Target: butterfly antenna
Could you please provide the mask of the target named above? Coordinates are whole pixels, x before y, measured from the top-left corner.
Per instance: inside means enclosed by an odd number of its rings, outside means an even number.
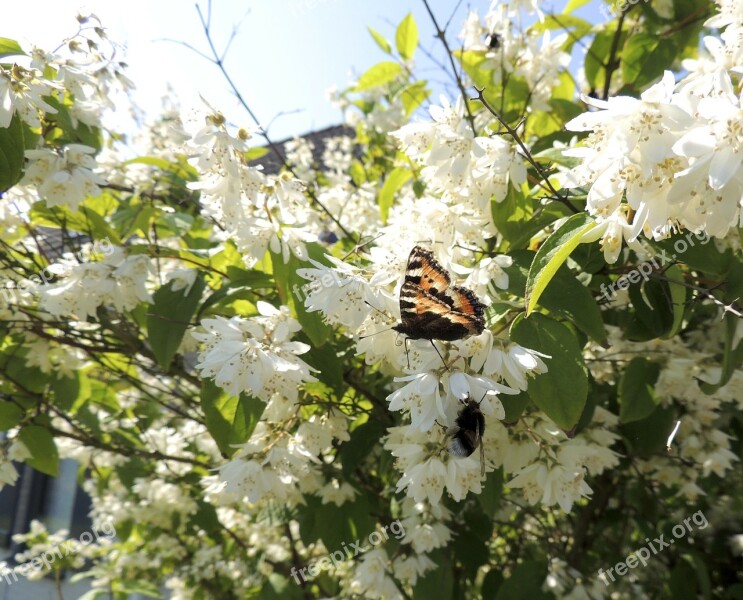
[[[366,300],[364,300],[364,303],[374,310],[375,310],[385,317],[385,318],[390,319],[390,315],[379,309]]]
[[[392,327],[389,328],[385,329],[375,332],[374,333],[362,336],[359,337],[359,341],[385,332],[395,329]]]

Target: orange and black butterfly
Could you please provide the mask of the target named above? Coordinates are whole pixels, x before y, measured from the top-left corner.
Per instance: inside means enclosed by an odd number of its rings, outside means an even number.
[[[484,316],[485,307],[471,290],[457,286],[451,286],[451,279],[448,273],[433,256],[431,252],[416,245],[409,255],[405,277],[400,293],[401,322],[392,328],[413,340],[419,339],[451,341],[482,333],[485,325]]]

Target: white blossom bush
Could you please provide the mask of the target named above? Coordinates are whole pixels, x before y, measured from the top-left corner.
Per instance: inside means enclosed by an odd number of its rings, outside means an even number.
[[[0,431],[0,486],[16,484],[19,462],[56,476],[60,458],[76,459],[94,522],[111,524],[117,535],[33,576],[73,569],[92,581],[88,599],[141,593],[174,598],[739,598],[743,593],[740,564],[743,517],[740,467],[743,397],[741,211],[743,184],[743,10],[736,0],[601,5],[606,22],[590,23],[575,14],[575,1],[558,14],[535,2],[507,2],[469,13],[459,36],[437,23],[446,73],[456,84],[439,96],[417,72],[418,28],[410,15],[395,29],[395,45],[371,30],[386,59],[363,73],[349,88],[330,93],[351,133],[327,139],[322,149],[301,138],[277,148],[257,123],[232,126],[242,115],[226,115],[206,103],[199,115],[184,115],[170,102],[158,120],[128,137],[104,125],[133,86],[97,18],[81,16],[79,33],[53,53],[0,37]],[[399,296],[409,254],[418,245],[430,249],[457,285],[471,289],[486,309],[483,332],[449,342],[407,339],[392,328],[401,320]],[[706,521],[645,565],[608,579],[602,573],[700,510]],[[463,399],[476,400],[485,422],[480,452],[459,458],[448,451]],[[64,541],[66,534],[35,524],[16,560],[24,562]],[[257,161],[270,147],[285,159],[279,172],[267,172]],[[386,529],[394,521],[403,528],[399,537]]]

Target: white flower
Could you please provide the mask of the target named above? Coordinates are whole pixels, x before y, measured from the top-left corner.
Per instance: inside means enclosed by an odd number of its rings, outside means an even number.
[[[319,493],[323,504],[333,503],[340,506],[347,502],[351,501],[357,493],[353,486],[346,482],[341,483],[336,479],[334,478],[321,489]]]
[[[377,294],[366,279],[360,275],[358,269],[327,254],[326,257],[334,266],[329,267],[310,259],[315,268],[304,268],[297,271],[298,275],[310,282],[298,290],[292,290],[304,303],[309,312],[320,311],[328,323],[339,324],[354,330],[358,330],[377,302]]]
[[[429,523],[420,523],[418,519],[406,519],[404,522],[406,533],[402,541],[403,544],[410,544],[415,552],[419,554],[426,554],[437,548],[445,546],[450,540],[452,536],[452,531],[441,522]]]
[[[596,217],[597,225],[581,236],[581,243],[589,243],[601,238],[601,246],[607,263],[612,264],[616,262],[623,247],[623,242],[627,243],[629,247],[639,253],[644,253],[644,247],[636,240],[641,230],[639,226],[643,222],[639,220],[632,226],[627,221],[627,205],[617,206],[615,211],[609,215],[598,214]]]
[[[543,462],[538,462],[525,467],[507,484],[511,487],[522,488],[526,499],[532,505],[538,502],[545,506],[551,506],[558,503],[565,512],[570,512],[575,501],[592,493],[591,488],[585,483],[583,470],[570,469],[558,464],[549,469]]]
[[[406,385],[392,393],[387,398],[390,410],[395,411],[405,411],[410,413],[411,421],[411,427],[427,432],[438,418],[439,422],[446,421],[446,412],[442,400],[439,388],[439,381],[437,376],[431,373],[421,373],[412,375],[395,378],[397,382],[408,382]]]
[[[496,377],[501,380],[505,380],[509,387],[497,384],[492,388],[500,392],[513,394],[520,390],[526,390],[528,386],[528,379],[549,370],[542,359],[551,357],[531,349],[526,348],[512,342],[504,345],[500,340],[496,340],[490,330],[485,330],[476,342],[470,342],[461,346],[463,354],[472,353],[470,368],[474,371],[480,371],[488,377]]]
[[[198,270],[191,268],[182,268],[167,272],[165,280],[167,282],[172,282],[172,291],[185,290],[183,291],[184,297],[188,295],[198,275]]]
[[[251,503],[256,503],[268,493],[272,491],[276,485],[276,475],[269,470],[265,470],[257,460],[245,460],[238,458],[227,463],[219,469],[220,479],[224,483],[222,487],[227,494],[234,494],[239,498],[244,498]]]
[[[394,582],[388,574],[389,558],[385,550],[381,548],[375,548],[365,553],[361,558],[353,573],[349,588],[352,593],[365,598],[391,600],[397,600],[403,598]]]
[[[414,587],[418,579],[427,572],[435,569],[437,565],[425,555],[410,555],[404,557],[400,556],[395,559],[392,566],[395,577],[400,580]]]
[[[13,462],[22,462],[31,457],[31,454],[27,447],[19,440],[14,440],[6,450],[0,447],[0,490],[6,485],[14,485],[18,477],[18,473]]]
[[[432,504],[436,504],[440,501],[446,482],[447,469],[441,460],[432,457],[414,466],[403,474],[397,485],[398,493],[405,488],[407,494],[417,502],[426,501]],[[405,448],[392,452],[396,456],[404,456]]]
[[[110,304],[120,311],[133,310],[140,302],[151,302],[152,298],[146,287],[148,279],[153,270],[151,259],[145,255],[126,256],[123,249],[115,248],[112,252],[105,256],[101,262],[77,263],[72,260],[58,263],[53,270],[60,276],[58,283],[40,285],[36,288],[40,295],[40,306],[57,316],[77,316],[81,321],[91,316],[95,316],[97,308],[102,305]]]
[[[497,397],[497,393],[514,394],[518,392],[484,377],[475,376],[460,372],[454,372],[449,377],[447,383],[450,398],[461,400],[468,396],[479,403],[481,411],[487,416],[491,415],[500,420],[505,419],[505,412],[502,403]]]
[[[74,211],[85,198],[98,196],[101,192],[100,186],[107,182],[93,171],[98,168],[93,155],[97,152],[94,148],[79,144],[67,144],[60,153],[48,148],[26,151],[26,156],[30,161],[21,184],[35,186],[40,197],[46,200],[48,206],[67,205]]]
[[[279,310],[261,300],[258,304],[259,316],[246,319],[236,316],[229,319],[218,317],[203,320],[201,324],[206,329],[205,333],[193,332],[193,336],[206,345],[200,356],[200,362],[196,367],[203,377],[214,377],[216,384],[235,397],[244,392],[259,398],[271,396],[278,392],[295,402],[300,384],[316,380],[310,373],[311,368],[296,356],[305,353],[311,348],[305,343],[290,341],[290,337],[300,329],[298,322],[289,316],[289,307],[283,307]]]
[[[57,113],[55,109],[43,100],[43,96],[51,96],[53,92],[58,86],[43,78],[41,73],[34,69],[28,70],[16,64],[9,70],[0,65],[0,128],[8,128],[15,113],[31,126],[37,128],[41,126],[39,112]]]

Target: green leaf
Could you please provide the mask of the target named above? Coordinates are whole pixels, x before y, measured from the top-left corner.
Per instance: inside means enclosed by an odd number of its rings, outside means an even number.
[[[569,218],[554,232],[547,239],[540,247],[531,266],[527,280],[525,301],[526,305],[527,315],[532,313],[541,295],[562,264],[579,244],[582,236],[597,225],[590,216],[584,213],[578,213]]]
[[[498,590],[495,600],[511,600],[515,598],[528,598],[531,600],[545,600],[552,599],[553,595],[546,592],[542,591],[542,586],[547,573],[547,564],[543,561],[531,560],[517,565],[512,571],[509,577],[505,580]]]
[[[402,21],[399,25],[396,32],[396,46],[398,51],[402,58],[408,60],[412,58],[418,43],[418,29],[412,14],[410,12]]]
[[[676,55],[676,44],[674,40],[668,37],[663,37],[646,33],[638,33],[631,36],[622,47],[622,74],[624,82],[641,89],[661,76],[665,70],[671,65]]]
[[[99,242],[107,241],[115,245],[121,245],[121,239],[118,234],[99,213],[84,205],[80,206],[78,211],[74,212],[70,211],[68,207],[60,206],[49,207],[42,200],[34,204],[31,211],[31,216],[34,221],[40,224],[55,228],[64,228],[68,230],[77,231],[88,235]],[[105,251],[100,247],[101,252]]]
[[[562,30],[569,30],[575,28],[581,32],[588,31],[592,28],[591,23],[573,15],[569,15],[564,11],[562,15],[556,15],[546,14],[543,21],[539,21],[530,26],[530,30],[538,32],[557,29]]]
[[[201,406],[206,418],[206,427],[221,451],[225,456],[230,457],[236,450],[235,445],[243,443],[248,440],[256,426],[265,408],[265,403],[242,393],[239,397],[229,396],[211,380],[203,380],[203,386],[200,396]]]
[[[614,39],[614,31],[606,30],[596,34],[586,55],[584,70],[587,82],[592,89],[602,88],[604,84],[604,78],[599,77],[602,72],[605,72],[605,68]],[[618,47],[621,48],[621,39]],[[621,38],[625,38],[624,33]]]
[[[632,304],[632,310],[628,315],[631,319],[625,330],[626,337],[633,340],[642,341],[663,336],[671,329],[674,321],[673,308],[670,304],[671,298],[668,286],[665,282],[655,279],[629,284],[628,294]],[[639,280],[639,273],[635,271],[624,277],[631,277],[635,274]]]
[[[161,212],[157,215],[158,235],[162,237],[168,237],[173,235],[177,237],[182,237],[189,232],[194,223],[194,217],[188,213],[180,212]]]
[[[722,251],[718,250],[716,244],[703,233],[701,238],[687,232],[683,232],[665,240],[651,243],[660,250],[665,250],[667,257],[675,257],[693,269],[702,271],[706,274],[718,277],[724,277],[730,268],[733,260],[733,254],[729,248]],[[663,266],[664,262],[662,253],[657,260]]]
[[[21,179],[24,162],[24,133],[23,122],[16,113],[12,118],[8,128],[0,128],[0,195],[14,185]]]
[[[377,64],[368,69],[359,79],[355,89],[357,91],[362,91],[383,85],[392,81],[398,76],[402,69],[401,65],[397,63],[389,61],[385,61]]]
[[[447,550],[452,552],[457,561],[461,564],[462,569],[462,573],[467,579],[474,580],[478,571],[479,567],[487,562],[489,557],[489,551],[486,543],[475,534],[471,528],[460,528],[454,538],[447,546]]]
[[[618,397],[620,404],[620,422],[627,423],[643,419],[650,415],[658,406],[659,400],[654,393],[654,386],[659,374],[659,368],[656,363],[652,363],[641,357],[635,357],[624,371],[618,389]]]
[[[449,599],[456,597],[454,593],[454,578],[450,555],[441,548],[427,555],[437,567],[418,578],[417,582],[413,589],[413,600],[429,600],[433,598]]]
[[[382,220],[386,223],[390,209],[393,203],[395,193],[408,181],[412,178],[412,172],[407,168],[397,167],[390,172],[379,193],[379,201],[380,213]]]
[[[211,534],[221,531],[221,525],[215,507],[211,504],[203,500],[197,500],[198,510],[192,518],[194,524]]]
[[[577,279],[575,275],[566,265],[562,265],[557,272],[540,299],[538,304],[569,319],[580,329],[600,344],[606,343],[607,336],[603,321],[602,313],[596,301],[590,291]]]
[[[582,352],[575,335],[568,327],[537,312],[526,318],[522,312],[515,320],[510,331],[510,339],[525,347],[538,351],[552,357],[544,360],[548,368],[548,372],[537,375],[528,385],[528,394],[538,407],[561,428],[566,431],[572,429],[578,422],[585,406],[588,392],[588,372],[584,362]]]
[[[338,453],[341,460],[343,472],[347,476],[351,474],[355,469],[359,468],[368,455],[380,444],[380,440],[385,434],[386,429],[379,420],[375,419],[367,422],[359,426],[351,432],[349,440],[342,444]]]
[[[684,285],[684,278],[680,268],[674,264],[669,267],[665,272],[665,277],[668,279],[667,284],[669,289],[673,315],[673,321],[670,330],[662,337],[669,339],[677,334],[681,329],[685,311],[688,288]]]
[[[332,334],[332,328],[325,323],[320,312],[308,312],[305,307],[303,289],[309,282],[296,272],[302,268],[314,268],[313,264],[300,262],[295,256],[291,255],[288,262],[284,263],[282,255],[271,252],[271,257],[274,275],[282,304],[289,306],[293,314],[302,326],[302,330],[315,346],[321,346],[326,343]],[[310,258],[322,264],[328,264],[325,255],[325,249],[320,245],[311,243],[306,245]]]
[[[517,394],[511,395],[502,395],[501,400],[505,413],[504,423],[508,424],[517,422],[530,402],[529,395],[524,391],[522,391]]]
[[[585,5],[589,3],[592,0],[569,0],[569,1],[563,11],[563,14],[568,14]]]
[[[344,357],[336,353],[332,348],[320,347],[315,347],[310,344],[310,349],[301,356],[302,360],[318,371],[315,375],[319,381],[324,384],[333,391],[337,398],[342,398],[348,387],[344,380]],[[309,343],[310,339],[304,339],[301,333],[297,335],[297,340],[302,342]]]
[[[197,308],[206,284],[201,276],[197,276],[188,293],[184,295],[185,289],[173,290],[173,281],[159,288],[153,295],[153,303],[147,315],[147,326],[148,340],[158,364],[167,371],[180,345],[184,335]]]
[[[502,249],[509,252],[513,249],[519,249],[527,245],[532,237],[556,220],[569,215],[568,210],[563,204],[554,202],[534,210],[534,204],[522,192],[513,186],[509,186],[506,196],[501,202],[491,202],[491,212],[494,223],[499,231],[507,241],[508,245]]]
[[[91,127],[80,121],[76,121],[70,112],[70,106],[66,103],[53,96],[45,96],[44,100],[58,112],[52,113],[46,113],[45,119],[50,123],[55,125],[59,129],[55,134],[55,143],[58,145],[65,145],[69,143],[79,143],[87,145],[97,150],[101,150],[103,141],[100,129],[96,127]]]
[[[50,376],[42,372],[40,368],[32,365],[28,366],[26,357],[19,354],[12,354],[2,366],[3,372],[8,375],[11,380],[18,382],[28,391],[36,393],[41,393],[44,391]]]
[[[483,581],[481,590],[483,598],[495,598],[498,590],[503,585],[504,579],[503,571],[499,569],[490,569],[487,573]]]
[[[271,151],[268,147],[258,146],[250,149],[243,154],[246,161],[249,162],[260,159]]]
[[[416,81],[402,88],[398,94],[401,97],[406,116],[410,116],[430,95],[430,91],[427,87],[427,81]]]
[[[374,40],[377,44],[385,53],[390,54],[392,53],[392,49],[391,45],[384,36],[372,28],[368,26],[367,28]]]
[[[297,580],[304,582],[303,578],[304,576],[300,574],[290,579],[275,572],[266,577],[259,594],[254,597],[264,600],[302,600],[307,597],[303,592],[302,588],[297,585]]]
[[[699,596],[705,600],[711,599],[711,583],[709,575],[709,571],[703,555],[699,550],[689,549],[682,555],[682,559],[692,566],[696,575],[696,582],[701,593]]]
[[[302,541],[306,544],[322,539],[325,546],[330,552],[339,551],[343,553],[342,547],[344,543],[349,546],[350,542],[359,541],[361,547],[370,547],[367,536],[375,529],[377,521],[371,514],[369,498],[363,492],[353,500],[337,507],[333,502],[324,504],[316,497],[306,496],[306,505],[298,508],[298,519]],[[388,532],[389,539],[394,539],[394,535]],[[379,523],[383,526],[389,523]]]
[[[504,481],[504,472],[502,466],[494,471],[487,474],[486,480],[482,488],[482,492],[478,496],[478,500],[485,514],[492,518],[500,506],[503,491]]]
[[[43,473],[56,477],[59,473],[59,455],[52,435],[46,428],[36,425],[31,425],[24,428],[19,432],[18,437],[28,449],[32,457],[26,461],[31,467]]]
[[[69,377],[63,377],[56,379],[52,379],[50,385],[53,404],[67,413],[75,414],[79,409],[91,396],[91,386],[90,381],[81,371],[76,371]]]
[[[665,451],[668,439],[674,427],[676,420],[675,412],[671,406],[667,408],[660,406],[644,419],[621,425],[620,430],[627,446],[633,455],[648,457]]]
[[[7,431],[18,425],[23,417],[24,411],[18,406],[11,401],[1,400],[0,403],[0,431]]]
[[[26,55],[17,41],[8,38],[0,37],[0,58],[8,56],[13,56]]]
[[[705,394],[712,394],[728,383],[733,374],[743,361],[743,339],[733,348],[733,342],[736,336],[736,332],[738,323],[738,318],[733,315],[727,315],[725,319],[725,338],[722,365],[722,369],[720,375],[720,380],[716,383],[704,382],[700,382],[700,387]]]

